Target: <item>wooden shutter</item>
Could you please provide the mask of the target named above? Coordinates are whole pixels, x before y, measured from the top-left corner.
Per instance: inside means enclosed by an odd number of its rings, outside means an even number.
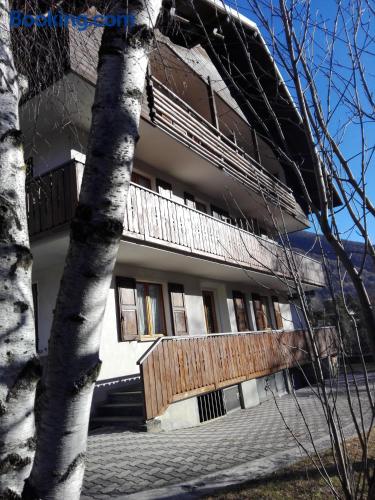
[[[245,331],[249,331],[249,325],[248,316],[246,308],[246,304],[245,295],[241,292],[233,291],[233,296],[234,306],[238,331],[241,332]]]
[[[172,188],[171,184],[160,179],[156,179],[156,182],[157,192],[161,195],[170,199],[172,198]]]
[[[253,300],[254,310],[256,322],[257,330],[264,330],[268,327],[267,326],[263,305],[262,297],[256,294],[252,295]]]
[[[278,298],[279,297],[273,296],[272,299],[273,307],[275,316],[276,326],[277,329],[282,329],[284,328],[282,316],[280,308],[280,304]]]
[[[129,278],[117,278],[118,301],[118,305],[120,329],[120,337],[121,341],[129,341],[136,340],[138,336],[137,305],[136,304],[136,280]]]
[[[169,283],[168,287],[170,298],[171,309],[173,324],[173,334],[176,336],[185,336],[189,334],[188,330],[187,315],[186,316],[185,301],[184,286],[180,284]]]

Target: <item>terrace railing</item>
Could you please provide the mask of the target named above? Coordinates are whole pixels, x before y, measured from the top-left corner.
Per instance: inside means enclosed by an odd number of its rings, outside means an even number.
[[[161,416],[171,403],[233,385],[248,380],[272,374],[287,368],[295,367],[311,362],[310,343],[305,331],[271,331],[219,334],[188,337],[164,337],[157,340],[138,362],[144,387],[146,420]],[[320,358],[324,358],[336,354],[335,328],[331,327],[316,329],[314,333]]]

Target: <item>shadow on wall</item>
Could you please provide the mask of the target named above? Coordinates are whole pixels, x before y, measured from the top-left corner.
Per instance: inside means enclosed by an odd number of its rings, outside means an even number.
[[[289,370],[290,375],[292,384],[294,389],[297,390],[308,386],[309,384],[314,385],[317,383],[317,379],[314,367],[312,363],[308,363],[303,366],[299,367],[294,367]],[[324,378],[327,379],[334,375],[333,371],[332,373],[333,368],[331,365],[331,359],[327,357],[321,360],[321,366]]]

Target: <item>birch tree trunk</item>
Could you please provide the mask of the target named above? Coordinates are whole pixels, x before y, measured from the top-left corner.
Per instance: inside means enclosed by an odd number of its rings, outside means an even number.
[[[0,498],[19,498],[30,471],[34,453],[34,415],[33,411],[36,382],[39,376],[39,368],[35,353],[35,334],[31,280],[32,259],[29,242],[25,198],[25,170],[18,111],[20,88],[12,54],[9,21],[9,1],[0,0],[0,7]]]
[[[127,195],[138,132],[147,65],[153,40],[153,29],[161,8],[161,0],[142,0],[128,6],[126,1],[118,2],[116,13],[132,15],[134,22],[128,33],[118,28],[105,29],[99,53],[98,76],[86,162],[79,202],[71,228],[71,239],[55,310],[49,347],[48,363],[41,400],[41,418],[38,427],[38,440],[33,469],[24,491],[24,498],[62,499],[79,500],[83,478],[90,408],[95,381],[100,369],[99,352],[102,320],[123,228]]]

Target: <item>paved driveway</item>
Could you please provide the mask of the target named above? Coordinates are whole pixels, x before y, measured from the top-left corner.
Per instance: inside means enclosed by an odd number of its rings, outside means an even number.
[[[291,394],[275,400],[271,399],[252,409],[238,410],[220,419],[207,423],[195,428],[158,433],[139,433],[110,429],[97,431],[89,436],[88,453],[88,460],[82,500],[115,498],[129,494],[173,485],[220,471],[296,448],[298,439],[305,444],[310,442],[304,418],[307,422],[315,440],[327,437],[327,426],[324,420],[321,406],[309,388],[297,391],[297,403]],[[346,395],[343,391],[338,391],[337,404],[340,410],[343,428],[351,423]],[[281,413],[292,430],[295,438],[291,434],[286,428]],[[366,400],[363,386],[361,387],[362,399]]]

